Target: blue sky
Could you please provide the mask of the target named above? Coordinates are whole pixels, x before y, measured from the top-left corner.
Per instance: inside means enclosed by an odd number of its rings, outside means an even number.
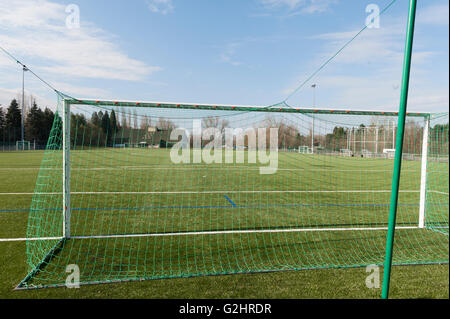
[[[341,46],[364,26],[367,15],[366,6],[373,3],[383,8],[392,0],[222,0],[144,0],[122,1],[100,0],[62,1],[38,0],[0,0],[0,44],[61,91],[79,98],[141,100],[223,104],[270,105],[281,101]],[[330,108],[393,110],[398,109],[399,91],[408,5],[408,0],[398,0],[380,20],[380,28],[368,29],[337,57],[315,78],[288,101],[292,106],[311,107],[313,102],[311,84],[317,83],[317,107]],[[448,111],[448,60],[448,1],[438,0],[419,1],[411,82],[410,111]],[[21,72],[19,67],[5,55],[0,55],[0,104],[7,104],[21,91]],[[55,104],[54,93],[27,74],[27,92],[36,97],[39,104],[51,106]],[[66,27],[66,6],[74,3],[80,8],[80,28],[70,29]]]

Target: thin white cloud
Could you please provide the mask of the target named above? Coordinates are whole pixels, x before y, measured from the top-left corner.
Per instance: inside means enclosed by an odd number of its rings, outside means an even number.
[[[219,58],[221,62],[229,64],[233,66],[240,66],[244,65],[251,68],[251,62],[246,61],[246,62],[239,61],[236,57],[241,55],[239,50],[245,49],[247,50],[251,47],[255,45],[265,44],[268,45],[276,45],[276,44],[287,40],[292,41],[297,39],[297,37],[289,35],[266,35],[262,36],[258,36],[244,37],[233,41],[223,45],[214,46],[215,49],[219,48],[220,50]]]
[[[305,4],[306,0],[261,0],[262,4],[267,8],[269,8],[288,7],[288,9],[292,10],[300,6]]]
[[[367,30],[335,57],[329,65],[310,82],[319,84],[318,92],[324,92],[324,96],[319,106],[326,107],[365,109],[392,110],[398,109],[403,56],[404,52],[404,28],[400,28],[399,25],[394,24],[384,28]],[[411,87],[408,109],[416,111],[442,111],[448,108],[448,88],[444,83],[440,85],[429,81],[430,73],[428,66],[439,53],[438,52],[416,48],[413,56],[412,65]],[[336,52],[346,42],[356,34],[357,30],[347,32],[337,32],[317,35],[310,38],[323,41],[324,49],[320,57],[313,62],[311,68],[314,70]],[[282,94],[286,96],[293,92],[309,74],[304,74],[294,80],[288,87],[282,90]],[[309,92],[306,96],[306,104],[310,103],[309,98]],[[297,95],[296,100],[303,97]],[[304,90],[311,85],[306,85]]]
[[[321,13],[329,10],[330,6],[338,2],[338,0],[261,0],[262,5],[267,9],[273,10],[274,9],[287,9],[290,13],[299,14],[299,13],[310,14]]]
[[[391,25],[390,27],[375,29],[368,29],[350,44],[339,54],[334,58],[332,64],[346,64],[353,65],[361,64],[365,65],[372,64],[379,64],[381,69],[392,69],[392,65],[401,67],[404,54],[404,28],[400,25]],[[354,30],[349,32],[344,32],[328,33],[314,36],[310,39],[327,40],[326,49],[320,59],[323,60],[330,57],[358,32],[358,30]],[[414,53],[414,64],[419,65],[431,60],[439,52],[421,50],[416,49]]]
[[[427,7],[422,10],[418,11],[417,15],[417,19],[418,23],[442,26],[449,26],[449,3],[444,3],[446,4],[432,5]]]
[[[21,88],[11,88],[13,89],[0,88],[0,108],[3,108],[4,112],[9,107],[10,103],[13,99],[20,101],[21,99]],[[56,105],[55,100],[48,99],[48,98],[36,93],[35,91],[31,92],[32,91],[25,90],[25,101],[26,101],[25,105],[29,104],[29,96],[32,95],[37,105],[43,108],[47,107],[54,111],[56,110]]]
[[[154,12],[155,13],[159,13],[165,15],[173,11],[175,7],[174,6],[172,0],[147,0],[147,5],[150,11]]]
[[[70,83],[62,82],[53,82],[52,84],[57,87],[63,92],[72,94],[78,97],[82,96],[88,98],[94,98],[110,96],[112,94],[109,90],[92,87],[80,86],[74,85]]]
[[[350,64],[374,62],[395,63],[402,59],[403,42],[399,41],[401,38],[403,29],[390,27],[389,28],[369,29],[362,33],[339,54],[333,60],[333,64],[340,63],[346,63]],[[357,30],[346,32],[340,32],[321,34],[310,38],[326,41],[326,50],[321,58],[330,57],[358,32]]]
[[[311,83],[318,83],[316,101],[317,99],[317,107],[362,110],[397,111],[399,107],[400,97],[400,93],[401,67],[389,72],[385,70],[379,74],[368,76],[362,75],[351,75],[329,74],[317,77],[316,81]],[[423,79],[416,77],[414,73],[411,82],[408,103],[408,110],[411,112],[443,112],[448,111],[449,101],[449,97],[448,88],[444,85],[437,87],[424,86]],[[301,106],[312,107],[312,99],[309,91]],[[290,94],[296,85],[282,91],[284,95]]]
[[[227,63],[233,66],[238,66],[242,65],[242,62],[236,61],[234,58],[236,51],[237,47],[241,46],[240,45],[240,43],[236,42],[235,43],[231,43],[227,45],[226,49],[220,54],[220,60],[225,63]]]
[[[9,0],[0,2],[0,41],[2,45],[18,56],[28,61],[36,61],[41,67],[35,67],[34,70],[66,77],[112,79],[130,81],[138,81],[147,79],[152,73],[162,69],[157,66],[150,66],[143,62],[130,57],[114,43],[115,37],[96,27],[83,19],[83,12],[81,7],[81,27],[77,29],[70,29],[66,27],[65,22],[67,15],[64,5],[45,0]]]
[[[408,109],[411,111],[422,111],[443,112],[448,112],[449,100],[449,94],[448,90],[444,90],[437,88],[435,89],[431,88],[421,92],[423,94],[417,94],[413,89],[408,101]]]

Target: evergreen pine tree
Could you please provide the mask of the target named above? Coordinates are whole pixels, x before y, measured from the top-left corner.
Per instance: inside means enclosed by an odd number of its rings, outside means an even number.
[[[51,131],[55,120],[55,113],[51,110],[49,108],[45,108],[44,112],[43,113],[43,124],[42,131],[43,129],[42,139],[45,143],[48,139]],[[61,122],[60,118],[58,123],[62,123]]]
[[[0,106],[0,143],[4,141],[5,137],[4,131],[5,133],[5,126],[6,124],[5,115],[3,110]]]
[[[91,121],[92,125],[97,126],[95,127],[99,127],[101,126],[101,122],[99,116],[97,112],[94,112],[91,117]]]
[[[102,118],[101,122],[101,126],[104,133],[110,135],[111,133],[111,124],[108,112],[106,111]]]
[[[33,105],[28,114],[25,123],[25,139],[29,141],[36,141],[39,143],[44,143],[46,134],[45,135],[44,120],[44,114],[41,109],[40,110],[34,101]]]
[[[9,142],[14,142],[20,139],[21,137],[21,112],[19,108],[19,106],[16,99],[12,99],[10,106],[8,107],[5,119],[6,119],[6,130],[9,131]]]
[[[110,121],[111,123],[111,130],[112,134],[114,134],[118,132],[118,125],[116,115],[114,110],[112,110],[111,113]]]

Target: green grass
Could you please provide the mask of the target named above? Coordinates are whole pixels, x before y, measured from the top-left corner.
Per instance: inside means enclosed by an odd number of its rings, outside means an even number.
[[[381,289],[368,289],[365,285],[366,273],[365,268],[330,270],[311,270],[258,274],[202,277],[154,280],[140,282],[85,286],[78,289],[56,288],[22,291],[13,291],[14,286],[26,275],[25,258],[25,243],[0,243],[0,263],[2,271],[0,275],[0,298],[270,298],[379,298],[381,294]],[[391,298],[449,298],[449,265],[428,265],[426,266],[401,266],[393,267],[391,291]]]
[[[314,233],[241,235],[231,234],[205,238],[201,236],[122,240],[70,240],[55,260],[47,266],[40,280],[63,280],[64,266],[77,261],[86,280],[101,279],[183,276],[187,273],[198,274],[318,267],[350,266],[383,261],[385,231],[371,231],[364,233]],[[340,194],[330,193],[302,194],[284,192],[278,193],[230,194],[231,199],[241,207],[233,210],[222,194],[140,195],[96,195],[80,194],[74,196],[73,207],[96,209],[90,212],[83,210],[72,212],[73,235],[171,232],[271,228],[313,227],[356,225],[361,226],[386,225],[388,207],[359,207],[361,203],[384,204],[389,202],[389,193]],[[165,150],[111,150],[73,151],[73,192],[147,192],[233,190],[238,185],[243,189],[256,191],[301,189],[325,191],[359,189],[380,191],[390,189],[391,161],[385,160],[347,158],[280,153],[279,172],[272,176],[259,175],[256,165],[210,166],[187,170],[171,164]],[[366,268],[315,270],[154,280],[142,282],[87,286],[79,290],[53,289],[14,292],[10,290],[27,274],[25,242],[0,244],[2,266],[0,296],[17,298],[40,297],[194,298],[377,298],[381,291],[365,288]],[[392,296],[400,298],[448,298],[448,265],[394,267]],[[448,236],[427,230],[404,230],[396,232],[396,261],[448,261]],[[6,182],[0,185],[0,193],[33,192],[43,152],[26,152],[22,153],[0,153],[0,178]],[[0,238],[26,237],[27,212],[0,212],[1,223]],[[420,180],[418,169],[420,162],[410,161],[403,165],[402,190],[417,190]],[[0,196],[0,209],[29,209],[31,199],[29,195]],[[399,208],[399,224],[415,225],[418,219],[417,207],[405,205]],[[46,213],[38,212],[32,215],[36,220],[55,226],[53,233],[59,235],[60,214]],[[150,214],[144,210],[125,212],[118,210],[98,210],[105,207],[164,207]],[[58,207],[61,195],[48,196],[37,204],[41,207]],[[47,169],[44,176],[53,176],[52,190],[60,188],[60,171]],[[418,193],[405,193],[400,195],[400,202],[406,204],[418,203]],[[318,201],[323,207],[303,207],[299,216],[299,207],[278,207],[282,205],[313,205]],[[435,208],[435,215],[446,214],[442,219],[448,223],[448,205],[444,210]],[[31,246],[38,257],[50,247]],[[179,210],[173,206],[193,207],[204,206],[221,206]],[[358,207],[331,207],[334,203],[354,205]],[[148,167],[165,168],[156,170]],[[49,189],[46,183],[42,189]]]

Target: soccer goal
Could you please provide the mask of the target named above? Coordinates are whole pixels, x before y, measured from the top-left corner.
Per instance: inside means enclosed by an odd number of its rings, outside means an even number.
[[[17,288],[33,288],[63,286],[66,281],[66,266],[75,264],[79,267],[81,284],[210,275],[325,268],[357,267],[372,264],[384,264],[392,176],[394,161],[386,156],[363,158],[344,154],[362,154],[364,149],[374,154],[383,154],[383,150],[392,148],[392,140],[375,137],[391,136],[397,113],[341,110],[315,110],[291,107],[285,104],[269,107],[140,102],[125,102],[65,99],[60,102],[37,181],[28,222],[27,260],[30,273]],[[409,113],[406,119],[404,153],[415,154],[414,160],[404,161],[400,184],[394,264],[423,264],[448,262],[448,114]],[[311,144],[312,133],[319,152],[304,157],[292,151]],[[120,145],[138,145],[142,143],[148,147],[138,148],[116,147]]]
[[[313,151],[311,147],[307,146],[300,146],[299,149],[299,153],[302,154],[313,154]]]
[[[19,151],[31,150],[35,148],[34,145],[33,143],[32,145],[30,141],[16,141],[16,150]]]
[[[354,156],[352,151],[348,149],[342,149],[340,150],[341,156],[351,157]]]

